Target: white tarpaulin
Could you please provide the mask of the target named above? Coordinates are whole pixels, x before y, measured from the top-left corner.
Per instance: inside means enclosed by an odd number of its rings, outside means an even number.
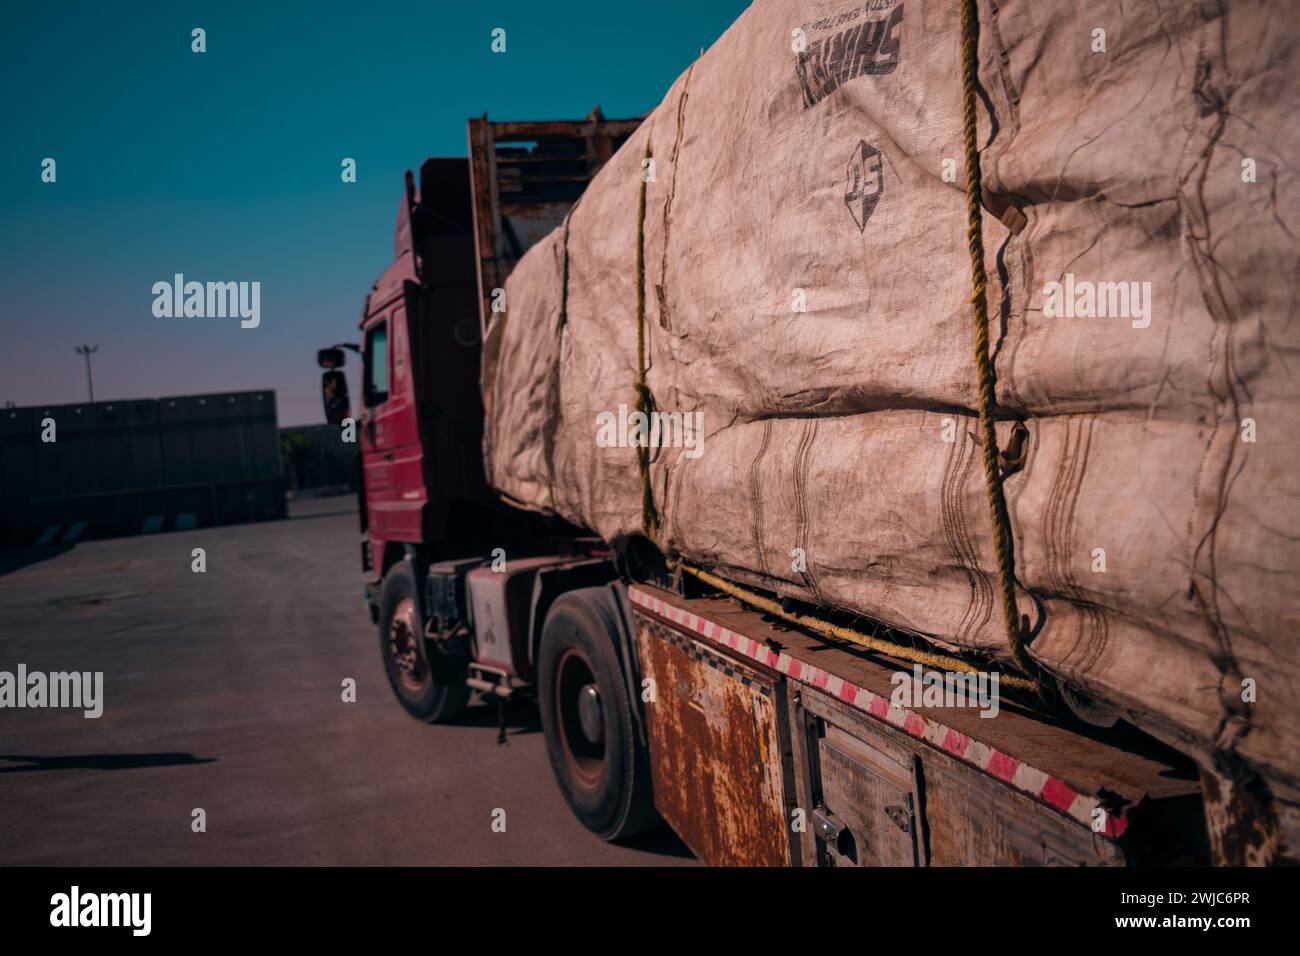
[[[652,452],[650,476],[665,549],[742,581],[867,616],[956,646],[1006,652],[978,431],[961,114],[960,28],[956,3],[921,0],[757,1],[684,75],[592,183],[567,222],[526,254],[507,283],[508,314],[489,330],[484,371],[489,479],[500,491],[620,541],[641,532],[641,481],[631,443],[608,438],[636,406],[637,205],[647,137],[654,153],[644,226],[647,380],[657,410],[683,416]],[[1021,612],[1031,620],[1030,655],[1050,672],[1130,713],[1138,724],[1201,753],[1230,745],[1294,801],[1300,788],[1297,573],[1300,569],[1300,324],[1296,323],[1300,230],[1297,13],[1289,2],[1138,4],[1005,0],[981,4],[979,141],[987,201],[984,230],[1001,448],[1009,448],[1016,421],[1027,431],[1023,465],[1005,480]],[[1257,699],[1242,706],[1243,679],[1253,680]],[[684,427],[701,421],[702,441]]]

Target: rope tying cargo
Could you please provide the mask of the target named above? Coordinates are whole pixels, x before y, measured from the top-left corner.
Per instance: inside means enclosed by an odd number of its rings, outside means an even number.
[[[908,647],[878,638],[810,616],[786,610],[779,603],[703,570],[682,563],[677,564],[681,569],[699,580],[768,614],[827,637],[839,639],[896,658],[938,669],[978,674],[978,668],[958,658]],[[1037,690],[1037,683],[1026,678],[1003,674],[1000,678],[1000,685],[1032,691]]]
[[[987,494],[996,554],[1001,603],[1010,653],[1017,666],[1028,674],[1033,671],[1024,649],[1025,629],[1021,626],[1015,596],[1014,546],[1002,483],[993,410],[996,403],[993,368],[989,356],[989,326],[986,292],[987,287],[982,232],[980,157],[977,144],[976,90],[978,81],[978,23],[977,0],[961,0],[963,85],[963,133],[967,176],[968,242],[972,268],[973,293],[971,298],[975,328],[975,358],[979,388],[978,422]]]
[[[637,334],[638,378],[636,384],[636,409],[646,416],[647,427],[645,441],[637,444],[637,458],[642,488],[642,532],[648,539],[658,545],[658,518],[655,507],[649,472],[649,416],[653,409],[653,396],[646,382],[645,289],[645,261],[644,238],[647,197],[647,163],[643,161],[638,203],[636,264],[637,280],[637,302],[636,306]],[[652,162],[652,144],[648,136],[643,159]]]

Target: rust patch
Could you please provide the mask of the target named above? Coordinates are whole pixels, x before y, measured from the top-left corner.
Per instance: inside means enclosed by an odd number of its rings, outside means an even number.
[[[636,629],[642,676],[655,680],[655,700],[645,704],[656,807],[692,851],[709,865],[780,866],[789,865],[789,838],[785,829],[783,767],[777,722],[781,682],[719,654],[665,626],[638,616]]]
[[[1207,828],[1214,864],[1222,866],[1268,866],[1275,862],[1279,851],[1276,815],[1271,794],[1261,778],[1242,761],[1234,756],[1221,754],[1216,757],[1214,769],[1200,768]]]

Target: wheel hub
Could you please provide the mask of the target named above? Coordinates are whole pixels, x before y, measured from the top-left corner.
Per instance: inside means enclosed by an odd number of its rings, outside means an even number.
[[[420,637],[416,609],[413,599],[403,598],[395,608],[389,631],[389,649],[403,687],[412,692],[420,692],[429,680],[429,667],[418,643]]]
[[[578,695],[578,705],[580,726],[584,735],[590,743],[595,744],[600,743],[603,739],[603,712],[598,688],[596,684],[590,682],[580,689]]]
[[[556,665],[554,707],[560,742],[575,785],[586,790],[597,789],[606,770],[606,762],[603,705],[594,673],[584,652],[572,647],[565,650]]]

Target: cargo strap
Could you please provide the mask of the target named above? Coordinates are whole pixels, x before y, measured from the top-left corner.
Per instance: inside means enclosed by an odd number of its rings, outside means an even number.
[[[704,583],[768,614],[827,637],[839,639],[899,659],[921,664],[936,669],[972,673],[980,672],[975,666],[959,658],[926,651],[888,641],[828,622],[820,618],[786,610],[779,603],[703,570],[682,563],[677,564],[681,569]],[[1037,684],[1030,679],[1004,674],[1000,678],[1001,685],[1032,691],[1037,690]]]
[[[996,403],[994,370],[989,357],[989,326],[986,291],[987,287],[982,231],[980,156],[977,143],[976,89],[978,82],[978,0],[961,0],[961,18],[963,82],[963,129],[967,179],[968,241],[972,270],[972,301],[975,330],[975,359],[979,389],[978,421],[988,504],[992,524],[1001,602],[1008,644],[1012,659],[1023,672],[1032,673],[1033,668],[1024,650],[1026,628],[1020,620],[1015,595],[1014,545],[1002,483],[993,410]]]
[[[636,306],[638,377],[636,385],[636,409],[644,415],[647,423],[646,441],[637,444],[637,458],[642,488],[642,532],[648,539],[658,545],[658,518],[655,506],[649,472],[649,417],[653,410],[653,397],[646,382],[646,352],[645,315],[646,311],[644,234],[647,199],[647,161],[652,162],[652,142],[647,136],[638,201],[636,262],[637,282],[637,299]]]

